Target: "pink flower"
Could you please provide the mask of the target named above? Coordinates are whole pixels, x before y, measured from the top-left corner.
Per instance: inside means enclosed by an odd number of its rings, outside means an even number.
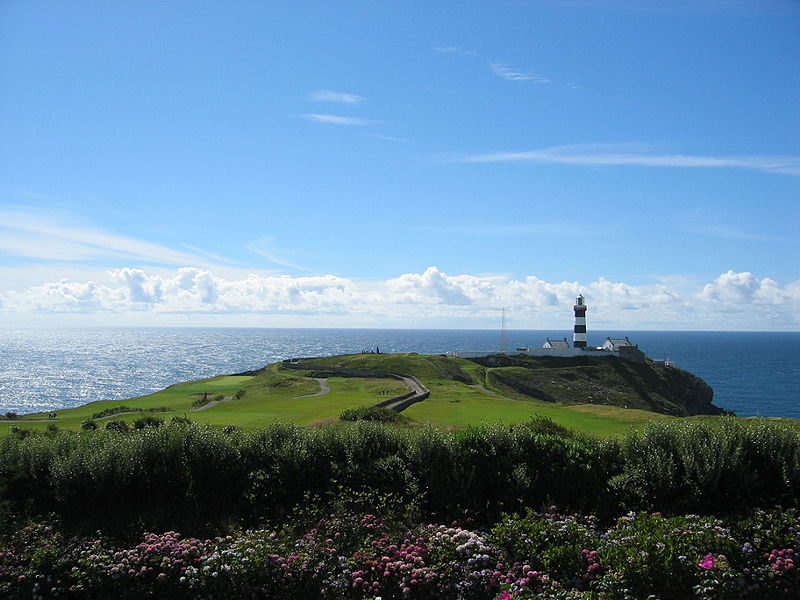
[[[708,554],[701,559],[699,563],[699,567],[706,570],[711,570],[714,566],[714,558],[712,554]]]
[[[498,596],[497,600],[511,600],[511,595],[508,590],[501,592],[500,596]]]

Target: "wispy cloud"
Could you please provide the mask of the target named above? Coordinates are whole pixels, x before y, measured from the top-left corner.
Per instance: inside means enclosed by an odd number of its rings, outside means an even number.
[[[777,236],[758,234],[745,231],[735,227],[723,224],[692,224],[686,226],[686,230],[699,235],[716,238],[743,241],[796,244],[800,243],[798,240],[782,238]]]
[[[8,210],[0,210],[0,253],[26,258],[62,261],[82,261],[106,259],[113,257],[139,260],[153,264],[170,265],[185,265],[208,264],[208,260],[195,254],[180,251],[161,245],[106,231],[77,220],[71,215],[59,211]]]
[[[633,152],[612,151],[616,148],[610,145],[610,151],[604,151],[598,146],[582,146],[563,146],[523,152],[498,152],[462,157],[455,162],[478,163],[518,162],[548,163],[589,166],[629,166],[675,168],[732,168],[749,169],[795,176],[800,176],[800,156],[751,156],[725,157],[676,154],[661,154],[643,151]]]
[[[493,225],[487,224],[445,225],[429,228],[439,233],[458,235],[499,237],[522,237],[543,235],[548,236],[579,236],[583,237],[591,232],[581,230],[573,224],[543,223],[532,223],[528,224],[497,224]]]
[[[466,50],[458,46],[436,46],[432,49],[439,53],[455,54],[473,56],[477,56],[477,52],[473,50]]]
[[[595,8],[614,11],[629,11],[651,13],[676,14],[702,12],[715,14],[738,15],[747,15],[754,14],[760,16],[767,14],[782,15],[800,15],[800,9],[795,0],[774,0],[767,2],[762,2],[750,0],[663,0],[656,2],[649,0],[545,0],[550,4],[565,6],[585,8]]]
[[[285,251],[279,249],[274,246],[275,238],[270,236],[266,236],[244,245],[249,250],[276,264],[287,267],[304,271],[310,271],[306,268],[288,261],[281,256]]]
[[[337,92],[329,90],[318,90],[311,93],[310,97],[312,101],[341,103],[346,104],[357,104],[365,102],[367,99],[357,94]]]
[[[551,81],[541,74],[527,73],[514,70],[506,65],[499,63],[491,63],[489,66],[493,73],[502,78],[510,81],[521,82],[527,81],[539,84],[549,83]]]
[[[368,134],[372,137],[383,140],[388,141],[401,143],[405,143],[409,141],[407,138],[403,138],[391,136],[380,134]]]
[[[328,114],[306,114],[301,116],[308,120],[321,123],[337,125],[352,126],[363,126],[371,124],[371,121],[359,118]]]

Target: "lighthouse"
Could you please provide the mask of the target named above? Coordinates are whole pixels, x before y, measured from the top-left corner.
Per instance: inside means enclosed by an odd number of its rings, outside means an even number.
[[[586,320],[585,316],[587,308],[583,296],[579,295],[574,306],[575,320],[573,339],[573,347],[578,348],[584,348],[587,346],[586,325]]]

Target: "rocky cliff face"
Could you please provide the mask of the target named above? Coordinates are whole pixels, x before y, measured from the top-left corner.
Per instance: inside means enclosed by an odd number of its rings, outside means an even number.
[[[686,416],[702,414],[716,415],[724,412],[713,404],[713,390],[706,382],[691,373],[677,368],[657,365],[649,361],[640,364],[611,357],[582,357],[570,358],[515,356],[497,355],[470,360],[486,367],[486,382],[490,387],[541,400],[570,404],[602,404],[643,409],[678,416]]]

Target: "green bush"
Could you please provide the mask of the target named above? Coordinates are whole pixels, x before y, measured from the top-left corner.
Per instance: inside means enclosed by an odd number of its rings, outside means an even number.
[[[92,419],[84,419],[81,424],[82,431],[83,430],[96,430],[98,426],[97,425],[96,421]]]
[[[129,430],[129,426],[127,422],[123,420],[119,419],[114,419],[108,421],[105,425],[105,429],[108,430],[122,432]]]
[[[104,417],[125,412],[134,412],[132,408],[122,405],[124,406],[111,407],[98,412],[94,413],[91,418],[94,419],[100,419]]]
[[[765,507],[775,504],[796,505],[800,488],[800,435],[788,426],[763,420],[748,422],[732,417],[675,422],[652,422],[642,431],[628,435],[621,446],[622,472],[610,480],[611,487],[619,493],[624,504],[631,510],[648,509],[675,513],[688,512],[722,514],[740,511],[753,507]]]
[[[372,406],[363,406],[355,408],[347,409],[341,413],[340,419],[344,421],[369,421],[387,423],[408,422],[407,418],[398,412],[387,408]]]
[[[150,415],[138,418],[133,421],[133,427],[136,429],[143,429],[147,427],[159,427],[165,424],[164,419]]]
[[[452,433],[429,427],[402,429],[379,423],[361,421],[339,427],[307,428],[278,423],[252,431],[202,427],[177,417],[169,423],[151,414],[136,420],[141,428],[130,432],[127,422],[115,418],[105,423],[105,430],[45,435],[18,430],[0,441],[0,501],[17,514],[56,514],[77,527],[164,530],[181,526],[209,531],[222,530],[237,522],[249,527],[265,520],[280,520],[311,497],[330,503],[343,493],[389,494],[406,502],[416,501],[422,513],[447,522],[466,516],[487,524],[503,514],[556,505],[561,510],[597,514],[601,519],[614,518],[626,510],[659,510],[665,513],[729,514],[781,504],[786,508],[796,507],[800,493],[797,433],[776,423],[721,420],[702,420],[652,425],[618,443],[561,431],[542,421],[511,426],[486,425]]]
[[[569,574],[580,572],[585,566],[582,550],[596,548],[600,542],[602,532],[599,528],[596,518],[592,516],[564,515],[556,513],[537,513],[529,509],[524,516],[507,516],[492,528],[490,538],[502,551],[509,562],[527,563],[535,570],[550,573],[561,578]]]

